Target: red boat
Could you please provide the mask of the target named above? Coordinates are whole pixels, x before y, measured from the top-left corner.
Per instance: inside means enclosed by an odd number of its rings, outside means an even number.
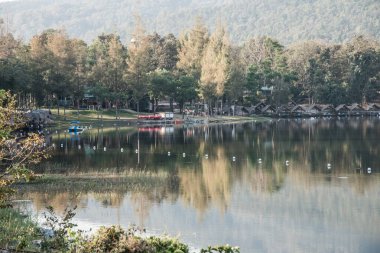
[[[162,115],[158,114],[154,114],[152,115],[140,115],[139,114],[138,119],[143,120],[159,120],[163,119]]]

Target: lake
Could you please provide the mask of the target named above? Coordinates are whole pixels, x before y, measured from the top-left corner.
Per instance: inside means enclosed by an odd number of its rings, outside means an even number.
[[[47,144],[53,147],[52,157],[38,166],[37,171],[56,175],[60,178],[46,183],[20,187],[18,198],[31,200],[25,205],[39,216],[49,204],[59,213],[69,206],[78,206],[74,220],[83,229],[96,228],[102,225],[119,224],[126,228],[132,224],[146,228],[149,234],[167,234],[174,236],[196,248],[214,245],[228,244],[241,247],[241,252],[321,252],[370,253],[379,252],[380,222],[380,118],[351,118],[347,119],[298,119],[205,126],[173,127],[128,127],[94,128],[79,135],[71,135],[62,131],[49,136]]]

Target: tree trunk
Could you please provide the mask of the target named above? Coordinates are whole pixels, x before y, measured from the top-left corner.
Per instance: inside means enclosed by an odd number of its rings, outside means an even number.
[[[116,100],[115,103],[115,119],[118,119],[118,100]]]
[[[77,102],[77,117],[79,121],[79,112],[80,108],[79,99]]]
[[[58,114],[58,117],[60,115],[60,111],[59,98],[57,98]]]

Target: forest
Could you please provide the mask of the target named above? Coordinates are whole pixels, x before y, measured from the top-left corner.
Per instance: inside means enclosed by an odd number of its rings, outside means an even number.
[[[193,20],[198,16],[202,16],[208,29],[214,30],[216,21],[219,17],[226,22],[226,27],[233,43],[242,43],[253,37],[266,35],[277,39],[281,44],[288,45],[297,41],[314,40],[321,40],[331,43],[341,43],[349,40],[358,34],[374,37],[380,39],[380,24],[379,20],[380,4],[378,0],[279,0],[139,0],[90,0],[14,0],[10,2],[0,3],[0,16],[7,20],[9,28],[17,38],[28,40],[36,34],[48,28],[65,29],[70,36],[82,39],[88,43],[92,42],[99,34],[117,32],[123,41],[130,41],[133,31],[134,14],[138,13],[144,21],[148,32],[162,34],[172,33],[176,36],[193,24]]]
[[[226,27],[221,21],[217,21],[213,30],[209,30],[201,18],[197,18],[192,25],[178,36],[170,34],[147,33],[142,18],[136,14],[131,40],[125,44],[118,33],[100,34],[90,44],[79,38],[70,37],[65,30],[49,29],[35,35],[27,42],[15,38],[13,34],[7,31],[5,22],[1,20],[0,35],[0,88],[16,93],[19,106],[24,108],[39,107],[54,107],[62,105],[78,107],[89,103],[85,98],[93,97],[92,105],[107,108],[131,108],[138,111],[147,111],[149,102],[153,105],[152,111],[160,100],[175,102],[183,109],[185,104],[198,102],[217,107],[234,104],[251,105],[263,100],[277,106],[293,101],[297,103],[317,103],[324,104],[359,103],[364,104],[378,100],[380,87],[380,41],[363,36],[357,36],[347,42],[338,44],[310,40],[285,46],[274,38],[266,36],[251,37],[246,42],[234,43],[231,39]]]

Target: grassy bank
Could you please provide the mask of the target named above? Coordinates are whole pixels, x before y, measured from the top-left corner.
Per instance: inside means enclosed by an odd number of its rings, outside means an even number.
[[[58,192],[107,192],[111,191],[118,192],[126,192],[135,191],[144,192],[153,189],[176,187],[178,184],[178,177],[163,172],[159,173],[141,172],[127,172],[125,173],[107,173],[85,174],[73,174],[69,175],[55,174],[49,174],[42,176],[31,182],[27,183],[21,183],[16,185],[20,194],[37,191],[48,192],[52,194]]]
[[[77,120],[84,124],[111,126],[115,124],[122,125],[126,123],[133,124],[137,123],[137,118],[138,114],[134,111],[122,109],[118,111],[118,118],[116,118],[116,110],[112,109],[100,111],[92,110],[75,110],[69,109],[64,112],[61,108],[59,115],[57,109],[52,109],[51,111],[54,117],[55,125],[65,127],[69,125],[71,121]],[[261,117],[229,116],[215,116],[213,117],[209,117],[208,120],[209,124],[237,123],[255,121],[260,122],[269,120],[265,117]],[[183,118],[183,114],[175,114],[175,118],[179,120]],[[197,119],[206,119],[203,117],[191,117]]]
[[[100,111],[92,110],[73,110],[69,109],[64,112],[61,108],[58,115],[58,109],[53,109],[51,110],[53,117],[54,121],[54,125],[61,127],[66,127],[70,125],[71,121],[79,121],[84,124],[98,125],[111,126],[115,124],[120,124],[127,122],[133,123],[137,117],[137,114],[132,111],[126,110],[118,110],[118,118],[116,118],[116,110],[111,110],[113,109]]]

